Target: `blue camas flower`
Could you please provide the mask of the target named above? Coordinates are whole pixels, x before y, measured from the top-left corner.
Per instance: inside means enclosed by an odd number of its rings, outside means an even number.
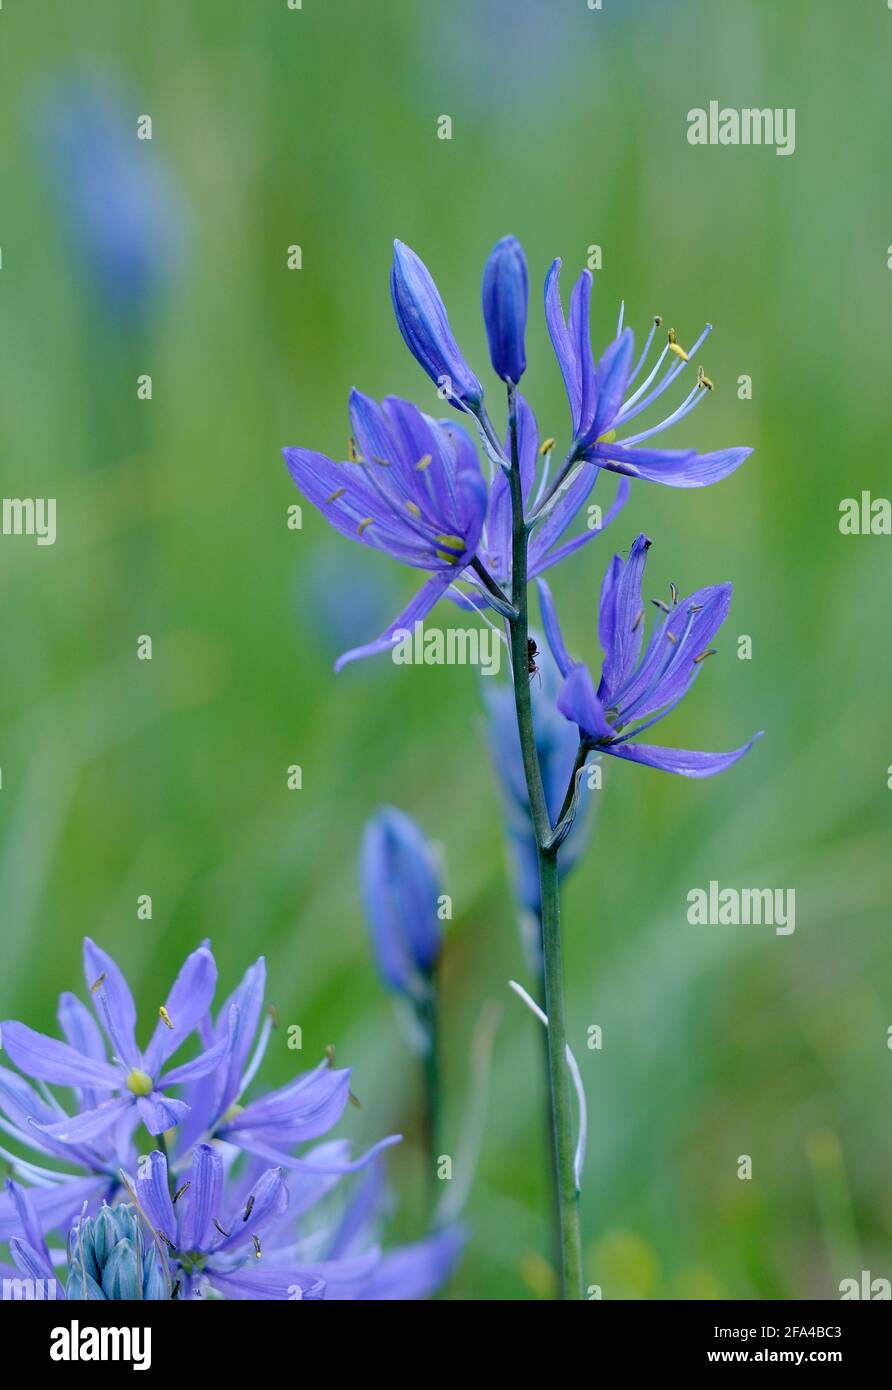
[[[468,365],[455,342],[443,301],[429,271],[415,252],[395,239],[391,278],[391,294],[398,326],[409,350],[448,400],[473,412],[482,405],[483,387]]]
[[[483,403],[483,388],[457,347],[441,296],[424,264],[411,249],[396,241],[391,284],[397,320],[409,349],[450,401],[468,416],[478,440],[454,422],[432,419],[408,403],[389,396],[380,406],[354,390],[349,403],[355,441],[347,464],[300,447],[282,450],[298,488],[340,533],[431,575],[426,583],[378,639],[344,653],[335,666],[393,648],[399,633],[427,617],[442,596],[468,611],[496,610],[502,618],[511,614],[512,537],[509,477],[513,465],[510,438],[499,438]],[[602,532],[628,501],[631,478],[653,479],[679,487],[703,486],[731,473],[751,452],[747,447],[708,453],[640,448],[647,439],[683,419],[710,391],[713,383],[699,370],[694,388],[677,410],[646,430],[618,438],[617,433],[664,394],[699,351],[709,328],[686,353],[673,332],[639,387],[631,389],[645,368],[660,320],[655,320],[640,358],[633,366],[632,334],[622,327],[596,366],[589,337],[590,272],[584,271],[573,291],[569,321],[565,321],[559,294],[559,261],[554,262],[545,281],[546,318],[571,406],[572,440],[564,461],[552,476],[553,437],[540,443],[535,415],[515,388],[526,367],[525,344],[528,291],[527,263],[520,243],[509,235],[496,244],[483,271],[482,304],[493,368],[508,385],[516,416],[524,514],[529,528],[528,577],[533,578],[572,554]],[[585,507],[602,468],[622,475],[615,497],[602,517],[590,511],[584,532],[567,539],[567,531]],[[489,464],[489,489],[479,462],[478,441]]]
[[[321,454],[300,448],[283,449],[288,468],[301,491],[336,529],[353,540],[382,551],[415,568],[429,571],[432,576],[378,640],[343,654],[335,669],[357,658],[392,648],[397,629],[408,628],[425,617],[475,556],[486,513],[487,489],[474,443],[460,426],[423,415],[413,404],[390,396],[380,404],[354,390],[349,401],[355,444],[353,460],[338,464]]]
[[[442,943],[442,930],[438,915],[438,900],[441,890],[437,866],[432,851],[421,830],[407,815],[393,807],[383,807],[367,824],[363,832],[360,861],[360,875],[363,905],[370,928],[378,971],[389,988],[420,1003],[428,996]]]
[[[529,294],[527,265],[523,248],[516,238],[507,235],[498,242],[489,256],[484,271],[482,286],[482,305],[492,365],[497,375],[506,382],[517,385],[526,369],[525,336]]]
[[[634,542],[628,560],[615,556],[603,580],[599,611],[599,635],[605,658],[597,691],[588,668],[568,656],[549,589],[543,580],[538,581],[545,630],[553,655],[564,678],[557,706],[593,750],[693,778],[709,777],[730,767],[749,751],[759,734],[731,753],[712,753],[660,747],[638,742],[638,736],[667,715],[685,696],[711,653],[710,644],[728,614],[732,590],[730,583],[701,588],[681,600],[672,586],[671,604],[657,603],[663,614],[642,654],[645,612],[640,593],[649,541],[642,533]]]
[[[35,1124],[44,1135],[70,1145],[92,1140],[121,1123],[142,1121],[151,1134],[159,1134],[175,1125],[187,1111],[187,1104],[166,1094],[168,1086],[186,1083],[216,1068],[229,1046],[225,1037],[191,1062],[166,1070],[169,1058],[193,1032],[213,996],[217,971],[211,952],[203,947],[189,956],[173,986],[145,1052],[138,1048],[135,1037],[136,1010],[127,982],[111,957],[87,939],[84,946],[84,969],[88,987],[114,1059],[107,1061],[106,1047],[89,1013],[72,1008],[69,1019],[74,1041],[62,1042],[45,1036],[14,1020],[0,1024],[0,1043],[14,1063],[30,1077],[56,1085],[80,1088],[88,1094],[91,1104],[78,1115]]]
[[[622,314],[616,336],[595,365],[590,338],[589,317],[592,276],[588,270],[583,271],[572,291],[569,320],[565,321],[559,290],[560,259],[554,261],[547,275],[545,289],[546,318],[553,346],[561,370],[570,406],[573,438],[566,468],[582,460],[624,475],[684,488],[704,486],[718,481],[734,471],[753,451],[749,448],[731,448],[699,456],[695,451],[640,448],[644,442],[687,417],[712,389],[712,383],[700,368],[693,387],[680,405],[656,424],[635,433],[619,434],[666,392],[688,368],[712,329],[707,325],[688,353],[680,346],[674,330],[669,328],[665,345],[640,386],[631,390],[644,369],[657,331],[664,321],[655,317],[641,355],[633,365],[634,345],[632,331],[622,327]],[[669,364],[662,377],[658,374],[668,358]]]
[[[457,1258],[463,1238],[457,1227],[446,1228],[415,1244],[382,1252],[374,1235],[384,1214],[363,1185],[345,1204],[338,1196],[344,1177],[361,1169],[377,1170],[380,1150],[399,1141],[397,1134],[383,1139],[354,1161],[348,1140],[327,1138],[349,1101],[350,1069],[335,1068],[332,1057],[273,1092],[250,1095],[274,1026],[273,1015],[264,1010],[265,962],[258,959],[215,1015],[210,1008],[216,969],[207,946],[189,957],[162,1011],[164,1027],[178,1018],[173,1047],[195,1033],[213,1066],[179,1073],[187,1099],[175,1102],[163,1149],[141,1156],[134,1137],[141,1114],[134,1105],[116,1109],[117,1123],[83,1126],[89,1137],[66,1141],[51,1132],[63,1108],[42,1081],[50,1056],[55,1084],[73,1087],[76,1105],[91,1115],[103,1090],[112,1089],[110,1074],[85,1067],[85,1058],[107,1067],[103,1037],[90,1012],[69,994],[59,1007],[66,1044],[56,1044],[16,1024],[4,1024],[4,1038],[12,1037],[16,1064],[42,1077],[39,1091],[13,1071],[0,1067],[0,1129],[46,1161],[0,1148],[15,1175],[0,1198],[0,1243],[6,1243],[16,1269],[0,1266],[0,1272],[49,1282],[68,1254],[67,1298],[126,1298],[347,1299],[424,1297],[440,1286]],[[87,974],[115,1052],[133,1036],[135,1019],[130,995],[114,963],[88,941],[85,950]],[[139,1059],[148,1067],[166,1050],[154,1041]],[[321,1206],[339,1200],[343,1219],[332,1223]],[[59,1126],[76,1132],[78,1115]],[[59,1282],[47,1296],[67,1296]],[[50,1246],[47,1238],[58,1234],[65,1244]],[[99,997],[106,983],[112,997]]]

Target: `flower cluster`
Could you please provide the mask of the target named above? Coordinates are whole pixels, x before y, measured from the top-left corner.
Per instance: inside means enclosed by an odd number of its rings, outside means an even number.
[[[534,413],[517,388],[526,368],[525,334],[528,308],[528,270],[522,246],[514,237],[499,240],[483,269],[482,306],[493,370],[508,386],[510,418],[506,441],[500,439],[486,408],[483,385],[458,348],[442,298],[429,271],[412,249],[396,241],[391,276],[391,292],[397,323],[410,352],[471,429],[453,419],[436,420],[405,401],[390,396],[380,405],[354,390],[349,403],[353,431],[348,462],[339,463],[302,447],[283,451],[295,483],[338,531],[430,574],[425,584],[379,638],[342,655],[336,666],[392,648],[398,633],[426,617],[443,595],[486,618],[487,609],[510,622],[517,614],[513,568],[515,539],[511,484],[518,481],[522,504],[527,580],[536,579],[606,529],[627,503],[632,478],[684,489],[707,486],[731,474],[752,450],[739,446],[708,453],[653,446],[653,438],[689,416],[715,388],[702,366],[692,367],[712,329],[708,323],[688,351],[672,327],[657,347],[664,319],[655,315],[639,355],[621,309],[615,335],[596,361],[590,334],[591,272],[584,270],[573,287],[567,317],[559,293],[560,260],[554,260],[545,278],[544,305],[548,331],[565,386],[570,412],[569,445],[561,465],[551,473],[554,438],[541,442]],[[563,680],[556,707],[592,749],[688,776],[702,777],[721,771],[747,752],[754,739],[730,755],[661,750],[631,740],[675,706],[698,674],[712,637],[728,611],[731,584],[703,588],[667,611],[638,666],[643,630],[640,582],[648,540],[639,536],[627,559],[615,556],[604,579],[598,623],[606,662],[597,694],[587,669],[568,658],[550,592],[540,581],[546,633]],[[565,539],[603,469],[622,476],[617,493],[605,514],[579,534]],[[693,384],[678,404],[639,430],[631,424],[694,370]],[[478,443],[490,467],[487,481]]]
[[[253,1084],[275,1024],[264,1008],[265,962],[258,959],[220,1009],[212,1009],[218,971],[207,945],[189,955],[159,1012],[159,1021],[145,1051],[136,1045],[136,1007],[126,980],[112,958],[88,939],[84,947],[85,978],[93,1012],[73,994],[62,994],[57,1015],[64,1041],[40,1034],[16,1021],[3,1022],[0,1043],[17,1070],[0,1065],[0,1130],[13,1147],[0,1146],[13,1174],[0,1201],[0,1241],[7,1244],[15,1269],[0,1268],[0,1276],[39,1280],[67,1298],[401,1299],[427,1296],[446,1279],[462,1244],[459,1231],[444,1229],[413,1245],[382,1254],[377,1238],[384,1198],[378,1153],[400,1139],[391,1135],[352,1161],[347,1140],[322,1140],[340,1119],[350,1097],[350,1070],[334,1067],[333,1055],[277,1090],[255,1096]],[[369,1170],[356,1193],[342,1193],[341,1178],[360,1169]],[[173,1054],[189,1041],[199,1050],[192,1060],[169,1066]],[[141,1125],[163,1143],[147,1153],[137,1145]],[[63,1088],[74,1100],[65,1104],[53,1088]],[[55,1271],[67,1266],[67,1280],[55,1282]]]

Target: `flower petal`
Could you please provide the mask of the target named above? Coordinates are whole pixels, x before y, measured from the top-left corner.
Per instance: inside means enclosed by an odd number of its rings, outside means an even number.
[[[597,409],[592,427],[586,442],[597,439],[612,427],[623,400],[632,364],[634,344],[632,331],[627,328],[622,331],[607,348],[601,358],[597,370]]]
[[[575,351],[565,321],[560,296],[559,281],[561,266],[561,259],[556,259],[550,267],[545,280],[545,309],[547,325],[553,348],[562,374],[570,408],[574,438],[578,433],[580,421],[581,391],[579,367]]]
[[[623,477],[619,483],[614,500],[603,517],[600,526],[587,529],[577,536],[552,550],[547,549],[562,532],[585,503],[600,470],[593,468],[589,479],[581,473],[543,524],[542,531],[557,517],[560,523],[553,528],[550,539],[543,545],[543,537],[538,531],[534,533],[530,546],[529,567],[529,577],[533,578],[549,569],[605,531],[627,504],[631,491],[630,481]],[[579,493],[571,497],[580,481],[588,485],[579,488]],[[565,503],[569,504],[565,512],[561,510]]]
[[[123,974],[112,958],[88,938],[84,940],[83,957],[85,978],[100,1020],[111,1042],[114,1055],[129,1068],[139,1067],[141,1059],[135,1038],[136,1010],[132,995]]]
[[[752,448],[733,448],[702,455],[693,451],[626,449],[618,444],[602,445],[596,444],[586,451],[586,457],[613,471],[678,488],[693,488],[711,485],[721,480],[736,470],[752,452]]]
[[[209,1282],[229,1299],[268,1301],[322,1300],[325,1296],[325,1281],[315,1273],[304,1269],[281,1269],[265,1267],[262,1263],[255,1265],[242,1265],[230,1271],[226,1271],[213,1267],[206,1272]]]
[[[94,1138],[108,1131],[125,1113],[132,1106],[134,1098],[130,1096],[105,1101],[95,1108],[50,1124],[35,1123],[35,1128],[66,1143],[77,1143]]]
[[[606,719],[602,705],[596,693],[591,675],[584,665],[575,665],[566,678],[557,699],[557,707],[564,716],[579,727],[582,732],[590,738],[599,739],[611,737],[612,730]]]
[[[0,1044],[19,1068],[29,1076],[55,1084],[94,1088],[105,1091],[117,1089],[123,1081],[120,1070],[109,1063],[86,1056],[67,1044],[37,1032],[13,1019],[0,1024]]]
[[[151,1135],[159,1135],[175,1127],[189,1112],[189,1106],[183,1102],[166,1096],[156,1089],[150,1095],[137,1097],[136,1105],[143,1122]]]
[[[213,1221],[220,1218],[223,1196],[224,1174],[223,1160],[217,1149],[207,1144],[198,1144],[194,1148],[190,1173],[190,1186],[180,1200],[183,1204],[179,1245],[186,1250],[208,1250],[214,1235]]]
[[[346,665],[356,660],[391,650],[399,639],[398,634],[404,631],[411,631],[415,622],[420,621],[431,611],[453,581],[459,577],[459,571],[457,566],[454,570],[436,572],[432,575],[380,637],[372,642],[345,652],[335,663],[335,671],[339,672]]]
[[[135,1182],[136,1194],[148,1220],[156,1233],[162,1234],[175,1244],[177,1243],[177,1218],[171,1199],[167,1158],[163,1152],[156,1150],[139,1160]]]
[[[212,952],[204,946],[190,954],[184,963],[169,993],[165,1007],[169,1023],[160,1017],[145,1054],[145,1069],[152,1075],[156,1075],[164,1063],[188,1038],[197,1027],[211,1005],[217,980],[217,969]]]
[[[604,745],[601,751],[620,758],[691,778],[703,778],[712,776],[729,768],[742,758],[763,735],[760,731],[743,746],[729,753],[714,753],[668,748],[631,742],[616,746]]]
[[[567,677],[573,669],[575,664],[567,652],[550,588],[545,580],[539,579],[537,583],[544,630],[551,652],[562,676]]]

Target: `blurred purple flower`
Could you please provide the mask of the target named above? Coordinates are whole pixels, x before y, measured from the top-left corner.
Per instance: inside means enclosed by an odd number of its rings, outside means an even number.
[[[360,877],[363,903],[380,975],[388,987],[419,1003],[429,997],[432,976],[442,947],[442,931],[437,909],[441,887],[435,858],[420,828],[406,815],[395,807],[382,807],[364,828],[360,859]]]

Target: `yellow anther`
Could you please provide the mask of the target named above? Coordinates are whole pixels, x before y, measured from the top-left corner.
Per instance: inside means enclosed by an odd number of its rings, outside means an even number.
[[[337,500],[346,493],[346,487],[338,487],[325,499],[325,504],[330,504]]]
[[[433,462],[433,456],[430,454],[426,454],[416,463],[415,467],[417,471],[423,471]]]
[[[616,430],[609,430],[599,437],[596,443],[603,443],[610,444],[616,441]]]
[[[91,987],[90,994],[95,994],[104,982],[107,977],[107,972],[102,972],[98,978]]]
[[[374,519],[373,517],[368,517],[359,522],[357,529],[357,534],[362,535],[369,525],[371,525]]]
[[[358,453],[356,448],[354,439],[351,436],[348,441],[348,457],[351,462],[356,463],[360,461]]]
[[[176,1204],[180,1197],[187,1191],[191,1184],[191,1181],[186,1181],[175,1193],[172,1199],[172,1204]]]
[[[140,1097],[149,1095],[154,1088],[152,1079],[144,1070],[137,1068],[132,1068],[128,1074],[126,1080],[127,1089],[136,1096]]]
[[[159,1008],[159,1016],[166,1027],[172,1031],[174,1027],[169,1014],[165,1006],[161,1005]]]
[[[453,565],[458,563],[459,558],[466,548],[463,538],[448,534],[440,534],[435,537],[439,547],[436,551],[437,558]]]
[[[699,664],[710,656],[716,654],[716,649],[710,649],[701,653],[696,657],[694,659],[694,664]]]
[[[255,1255],[256,1259],[260,1259],[262,1254],[261,1244],[259,1238],[253,1233],[251,1238],[253,1243]]]
[[[669,350],[686,362],[690,360],[687,353],[678,342],[675,328],[670,328],[668,331]]]
[[[554,437],[547,437],[542,443],[539,450],[539,454],[544,457],[547,454],[554,448],[556,441]]]
[[[710,391],[714,390],[714,382],[705,374],[702,364],[698,369],[697,383],[698,387],[704,388]]]
[[[421,511],[417,504],[410,500],[408,500],[405,505],[410,514],[416,518],[421,517]]]
[[[335,1048],[333,1044],[330,1044],[326,1046],[325,1052],[329,1068],[333,1068],[335,1065]]]
[[[372,461],[380,466],[386,467],[390,467],[390,462],[382,457],[377,456],[373,456]]]

